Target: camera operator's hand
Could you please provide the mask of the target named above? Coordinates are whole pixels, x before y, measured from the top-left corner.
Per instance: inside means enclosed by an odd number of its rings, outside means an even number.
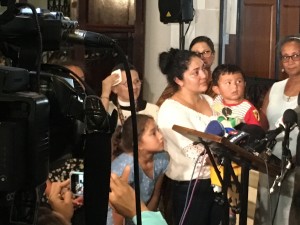
[[[50,195],[49,193],[48,201],[51,206],[53,210],[59,213],[64,216],[65,219],[69,222],[70,222],[74,212],[73,204],[72,199],[72,194],[70,190],[69,191],[70,181],[68,178],[68,180],[61,182],[53,182],[51,186]]]

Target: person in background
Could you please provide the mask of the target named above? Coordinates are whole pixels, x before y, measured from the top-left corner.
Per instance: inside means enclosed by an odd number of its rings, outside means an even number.
[[[72,195],[73,195],[69,189],[70,184],[70,180],[68,179],[62,182],[53,182],[50,188],[49,185],[45,191],[48,197],[48,202],[51,208],[44,206],[40,206],[38,213],[37,225],[55,225],[53,224],[62,225],[71,225],[71,220],[73,216],[74,212],[73,199]]]
[[[163,151],[164,145],[163,137],[156,124],[155,120],[150,115],[138,114],[136,119],[138,140],[138,157],[140,172],[140,190],[141,200],[146,203],[149,210],[155,211],[157,210],[160,197],[160,192],[163,176],[169,161],[168,154]],[[111,170],[114,173],[120,176],[123,172],[125,167],[129,164],[131,172],[127,182],[133,187],[135,186],[133,168],[133,141],[132,118],[130,115],[125,121],[122,129],[120,147],[124,152],[118,156],[112,161]],[[108,214],[107,224],[115,224],[113,225],[123,224],[123,218],[113,212],[109,207]],[[130,224],[130,218],[126,218],[126,224]]]
[[[197,53],[203,61],[205,65],[205,70],[207,71],[208,75],[208,82],[210,83],[212,80],[212,69],[211,69],[213,62],[214,64],[215,56],[215,52],[214,45],[212,41],[209,37],[205,36],[199,36],[195,38],[194,38],[191,43],[189,49],[190,50]],[[209,95],[208,91],[211,91],[211,89],[208,89],[205,93]],[[210,93],[213,95],[214,95],[214,93]]]
[[[134,224],[137,224],[136,211],[135,192],[133,188],[128,184],[128,178],[130,174],[130,166],[125,166],[123,173],[120,177],[113,173],[111,174],[110,183],[110,188],[111,190],[109,194],[109,202],[112,208],[125,217],[132,218]],[[158,211],[150,211],[147,207],[143,201],[141,201],[141,217],[143,225],[167,225],[167,224],[161,213]]]
[[[238,66],[231,64],[221,64],[215,68],[212,74],[212,78],[213,90],[218,96],[214,100],[212,107],[218,116],[228,117],[233,116],[243,123],[256,125],[261,127],[259,113],[252,103],[244,98],[245,94],[245,87],[246,85],[245,80],[245,76],[242,70]]]
[[[37,225],[71,225],[71,223],[69,222],[60,214],[47,207],[43,206],[40,206],[38,210],[38,218],[36,224]]]
[[[48,191],[50,208],[45,206],[40,206],[38,210],[37,225],[71,225],[71,219],[74,213],[74,209],[72,199],[72,194],[69,189],[70,181],[71,180],[67,180],[63,182],[54,182],[51,187]],[[111,191],[109,194],[109,202],[113,208],[115,210],[120,214],[133,220],[134,224],[137,224],[136,217],[135,193],[133,188],[127,183],[127,181],[130,175],[130,166],[126,166],[121,176],[119,178],[115,173],[111,173],[110,185]],[[160,212],[150,211],[145,204],[141,200],[141,209],[142,213],[141,216],[143,225],[167,225],[166,221],[165,221]]]
[[[253,105],[253,104],[244,98],[245,94],[245,76],[242,70],[238,66],[231,64],[221,64],[216,67],[212,73],[212,89],[217,95],[212,105],[213,110],[215,111],[218,117],[218,121],[227,129],[241,129],[246,131],[250,130],[249,142],[254,142],[255,139],[260,140],[266,135],[260,124],[260,119],[258,111]],[[235,198],[239,194],[234,192],[235,188],[230,188],[229,197],[231,199],[230,224],[235,224],[236,219],[235,210],[239,203],[239,197]],[[220,193],[222,189],[218,179],[213,179],[217,177],[214,170],[212,170],[212,182],[215,185],[214,190]],[[241,174],[241,168],[236,163],[232,163],[232,167],[235,171],[235,175],[238,176]],[[230,131],[228,135],[230,139]],[[222,159],[218,160],[222,162]],[[220,167],[221,171],[222,167]]]
[[[102,92],[101,97],[103,104],[110,114],[115,108],[118,112],[119,118],[118,125],[121,125],[131,114],[130,108],[128,87],[127,82],[125,69],[123,64],[118,64],[111,70],[114,71],[120,69],[121,71],[122,80],[118,85],[113,85],[118,78],[114,73],[112,77],[108,76],[107,78],[103,80],[102,85]],[[135,105],[137,113],[142,114],[147,114],[153,116],[156,122],[158,108],[156,105],[150,103],[142,99],[141,99],[140,95],[142,83],[137,70],[133,65],[129,64],[130,71],[131,75]]]
[[[205,65],[205,71],[207,72],[208,80],[207,78],[208,84],[208,88],[205,93],[212,97],[215,97],[216,95],[212,90],[212,85],[211,78],[212,70],[211,68],[215,58],[215,52],[214,45],[212,41],[209,37],[205,36],[198,36],[192,40],[189,47],[189,50],[197,53],[203,61]],[[174,94],[175,91],[171,85],[168,85],[163,92],[156,104],[159,106],[164,102],[164,100],[170,97]]]
[[[260,112],[263,126],[266,130],[272,130],[276,129],[276,125],[287,109],[295,109],[298,105],[298,98],[300,91],[300,34],[283,37],[278,46],[278,52],[283,70],[288,76],[288,78],[274,83],[269,91],[266,95]],[[263,225],[299,224],[300,223],[298,207],[294,206],[294,200],[298,205],[297,195],[300,193],[294,193],[295,186],[299,181],[295,180],[295,172],[292,168],[285,177],[280,186],[276,185],[273,193],[270,194],[270,188],[274,182],[274,178],[269,178],[266,174],[260,173],[259,179],[258,192],[254,224]],[[299,128],[295,127],[290,133],[289,138],[289,147],[294,164],[297,146],[297,137],[299,133]],[[282,159],[282,152],[284,131],[275,138],[277,142],[271,152],[280,159]]]
[[[114,85],[118,79],[118,75],[113,73],[105,78],[102,82],[102,87],[101,100],[107,112],[111,115],[114,110],[116,110],[118,114],[118,124],[113,136],[117,136],[112,138],[112,160],[120,153],[117,148],[118,148],[120,138],[116,138],[120,135],[121,128],[125,121],[131,114],[131,110],[129,96],[127,81],[125,70],[123,64],[118,64],[111,70],[114,71],[120,69],[121,71],[122,80],[118,85]],[[134,97],[135,103],[135,107],[137,114],[144,114],[151,115],[157,121],[158,106],[143,100],[140,96],[142,82],[136,69],[133,65],[129,64],[133,88]]]
[[[211,107],[213,100],[210,96],[204,94],[208,87],[207,76],[204,63],[199,55],[193,51],[175,49],[171,48],[168,52],[162,52],[159,56],[159,65],[161,72],[167,76],[167,81],[176,91],[172,96],[164,101],[159,110],[158,117],[158,125],[164,136],[166,142],[165,149],[170,155],[170,162],[167,169],[166,174],[171,185],[170,197],[173,219],[173,224],[189,224],[198,225],[219,224],[221,212],[214,213],[215,196],[211,184],[209,159],[203,144],[196,144],[188,138],[172,129],[174,124],[199,131],[204,131],[213,116],[213,111]]]

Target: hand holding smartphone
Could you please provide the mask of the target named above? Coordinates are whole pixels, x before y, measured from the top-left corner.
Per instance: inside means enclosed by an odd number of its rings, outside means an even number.
[[[119,69],[114,71],[110,74],[117,74],[118,76],[118,78],[112,86],[115,86],[119,84],[120,82],[121,84],[122,78],[121,70]]]
[[[70,173],[71,189],[72,193],[76,196],[83,196],[84,190],[84,173],[82,172],[71,171]]]

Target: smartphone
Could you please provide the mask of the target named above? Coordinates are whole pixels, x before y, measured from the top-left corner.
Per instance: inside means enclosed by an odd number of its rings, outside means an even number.
[[[121,84],[122,78],[121,70],[119,69],[114,71],[110,74],[118,74],[118,78],[114,84],[112,85],[114,86],[118,85],[120,82]]]
[[[76,196],[83,196],[84,190],[84,174],[83,172],[71,171],[70,173],[71,189],[72,193]]]

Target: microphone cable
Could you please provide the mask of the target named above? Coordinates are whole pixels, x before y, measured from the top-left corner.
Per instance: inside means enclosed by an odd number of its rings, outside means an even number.
[[[205,157],[204,157],[199,161],[200,157],[206,155],[206,150],[204,147],[204,151],[201,152],[198,156],[194,165],[193,171],[191,177],[189,184],[188,189],[186,196],[185,206],[184,206],[181,218],[179,224],[180,225],[182,225],[184,221],[189,208],[190,204],[192,200],[195,188],[199,179],[199,175],[203,168],[203,165],[205,161]],[[189,196],[190,190],[191,189],[191,185],[193,178],[193,176],[195,172],[196,166],[199,162],[200,163],[200,166],[199,173],[196,179],[195,180],[191,194],[190,198]]]

